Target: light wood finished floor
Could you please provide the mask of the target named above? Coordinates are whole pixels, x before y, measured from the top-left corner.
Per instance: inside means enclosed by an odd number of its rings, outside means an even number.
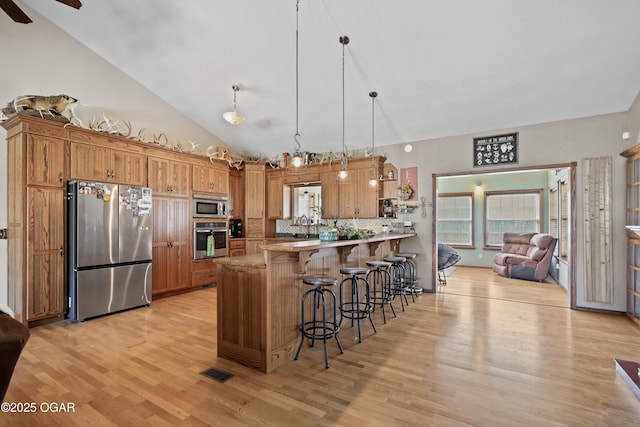
[[[267,375],[216,357],[215,287],[152,302],[152,306],[77,324],[63,323],[35,328],[19,362],[5,402],[73,402],[75,413],[0,414],[0,426],[202,426],[415,426],[636,426],[640,424],[640,403],[616,373],[613,359],[640,360],[640,329],[625,317],[574,311],[566,309],[566,295],[559,286],[506,280],[485,269],[458,267],[439,293],[424,295],[383,326],[379,310],[374,316],[379,333],[374,336],[369,325],[363,324],[363,343],[357,345],[352,327],[340,331],[345,354],[339,355],[334,341],[329,344],[331,369],[325,369],[321,346],[304,347],[300,358]],[[211,366],[236,375],[223,384],[199,374]]]

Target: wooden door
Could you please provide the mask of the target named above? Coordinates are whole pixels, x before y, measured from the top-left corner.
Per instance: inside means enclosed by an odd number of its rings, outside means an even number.
[[[65,141],[60,139],[37,135],[27,135],[27,184],[32,185],[41,185],[48,186],[63,187],[64,183],[64,163]]]
[[[370,185],[371,175],[371,168],[366,169],[360,169],[352,171],[355,176],[357,200],[356,209],[357,216],[360,218],[378,218],[378,199],[380,192],[377,186],[374,187]]]
[[[146,185],[147,180],[146,167],[146,156],[138,154],[117,150],[112,150],[111,154],[112,178],[113,181],[125,184],[142,186]]]
[[[152,266],[153,270],[153,294],[157,295],[167,292],[186,288],[190,286],[190,269],[192,256],[191,243],[191,219],[189,215],[189,200],[184,198],[164,197],[153,197],[153,207],[154,213]]]
[[[111,150],[99,146],[76,143],[71,144],[71,179],[98,181],[107,182],[111,180]]]
[[[244,361],[251,361],[250,365],[264,368],[263,355],[266,337],[264,331],[265,326],[264,315],[259,315],[265,312],[265,270],[261,268],[249,268],[221,266],[219,273],[219,282],[227,285],[218,286],[217,304],[219,316],[217,324],[217,341],[220,355],[230,351],[239,352]]]
[[[188,197],[190,196],[191,189],[190,180],[190,169],[191,165],[187,163],[179,162],[171,162],[171,181],[172,190],[171,194],[175,196]]]
[[[322,199],[322,217],[325,219],[338,218],[340,214],[339,209],[339,190],[337,182],[336,184],[337,172],[335,171],[329,171],[321,173]]]
[[[284,181],[282,176],[270,175],[268,179],[267,187],[268,213],[268,219],[279,219],[283,218],[283,191]]]
[[[192,165],[192,188],[194,192],[201,193],[209,193],[213,192],[214,183],[211,176],[212,174],[211,168],[203,166],[197,165]]]
[[[253,169],[249,167],[252,165],[246,165],[247,169],[245,171],[245,212],[247,218],[264,218],[265,192],[265,171],[263,166],[261,169]]]
[[[213,192],[217,194],[225,195],[229,194],[229,169],[221,169],[213,168],[213,184],[214,182]]]
[[[28,207],[28,244],[27,301],[27,320],[31,321],[61,314],[65,312],[64,297],[65,297],[64,266],[64,190],[56,188],[35,188],[31,187],[27,189]]]
[[[244,218],[244,191],[243,179],[240,173],[232,173],[229,174],[229,214],[231,218],[241,219]]]
[[[153,157],[148,157],[148,186],[152,189],[153,197],[160,195],[172,195],[172,186],[170,183],[170,162],[164,159]],[[154,217],[154,225],[156,221]]]

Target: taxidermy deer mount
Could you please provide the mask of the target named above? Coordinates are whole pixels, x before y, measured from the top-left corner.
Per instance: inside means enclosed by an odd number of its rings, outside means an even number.
[[[18,6],[13,0],[0,0],[0,8],[10,17],[16,22],[21,23],[27,24],[33,22]],[[79,9],[82,5],[81,0],[55,0],[64,4],[74,8]]]

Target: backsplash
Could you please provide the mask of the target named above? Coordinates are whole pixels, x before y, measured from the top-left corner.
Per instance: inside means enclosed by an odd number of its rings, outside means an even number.
[[[337,227],[346,227],[351,226],[360,230],[370,230],[375,234],[382,233],[382,225],[387,225],[390,229],[402,227],[402,222],[394,218],[381,218],[377,219],[337,219]],[[305,226],[297,225],[292,225],[292,220],[276,220],[276,231],[277,235],[310,234],[317,234],[316,225],[313,224]],[[318,227],[318,231],[325,230],[327,225],[333,226],[333,220],[325,220],[323,219]]]

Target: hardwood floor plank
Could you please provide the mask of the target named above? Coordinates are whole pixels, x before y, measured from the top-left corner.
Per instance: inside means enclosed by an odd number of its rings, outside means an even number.
[[[377,334],[366,324],[362,325],[363,343],[356,343],[356,329],[344,324],[340,334],[345,353],[340,355],[335,341],[328,343],[331,367],[325,370],[322,346],[304,346],[299,360],[290,362],[267,375],[216,356],[216,288],[209,288],[155,301],[150,306],[76,324],[62,322],[33,328],[5,398],[6,402],[73,402],[76,412],[0,413],[0,426],[58,425],[63,426],[239,426],[254,425],[287,426],[424,426],[586,426],[597,425],[638,426],[640,403],[616,373],[614,359],[640,360],[640,329],[626,317],[568,310],[565,291],[557,285],[505,279],[486,269],[458,267],[438,293],[421,295],[403,311],[383,324],[381,310],[374,313]],[[223,384],[199,374],[211,366],[235,375]]]

